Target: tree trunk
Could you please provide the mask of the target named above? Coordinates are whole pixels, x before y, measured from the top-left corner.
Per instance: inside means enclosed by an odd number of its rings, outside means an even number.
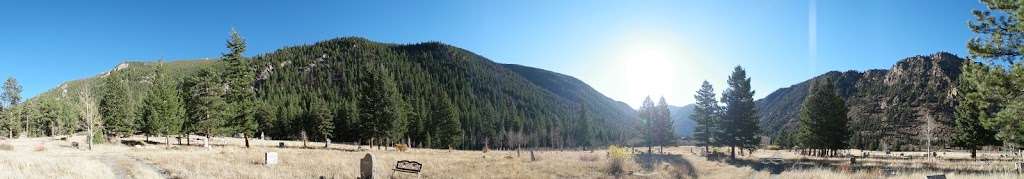
[[[245,143],[244,143],[246,148],[250,148],[250,146],[249,137],[247,133],[243,133],[243,136]]]
[[[88,150],[92,150],[93,146],[93,143],[94,133],[91,125],[90,124],[88,131],[89,134],[87,135],[88,137],[86,139],[88,146]]]
[[[731,154],[730,155],[731,159],[735,159],[735,153],[736,155],[735,149],[735,145],[732,145],[730,150]]]
[[[974,159],[976,158],[976,154],[977,150],[976,147],[971,147],[971,158]]]
[[[190,145],[188,146],[192,145],[190,143],[191,140],[190,139],[190,133],[185,133],[186,145]]]
[[[323,148],[329,148],[330,143],[330,139],[327,137],[327,135],[322,136],[324,137],[325,141],[325,147]]]
[[[171,144],[169,139],[169,135],[164,135],[165,137],[165,143],[169,148]]]

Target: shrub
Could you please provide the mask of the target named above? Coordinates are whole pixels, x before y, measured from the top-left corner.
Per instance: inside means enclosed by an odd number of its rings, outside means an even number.
[[[626,148],[620,147],[613,145],[612,145],[608,147],[608,156],[613,159],[619,158],[620,159],[628,159],[631,155],[628,149]]]
[[[607,169],[608,173],[615,176],[619,176],[625,174],[625,170],[624,168],[625,162],[630,156],[629,151],[625,148],[620,147],[613,145],[608,147],[608,155],[611,160]]]
[[[401,152],[404,152],[408,150],[408,146],[405,144],[395,144],[396,151],[397,150]]]

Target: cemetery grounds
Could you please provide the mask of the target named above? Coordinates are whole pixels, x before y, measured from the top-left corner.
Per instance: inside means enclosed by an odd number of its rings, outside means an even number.
[[[147,140],[140,135],[124,139],[121,144],[96,144],[92,151],[77,149],[71,143],[84,140],[83,136],[74,136],[64,140],[57,137],[11,139],[0,141],[0,178],[320,178],[357,178],[360,173],[360,161],[368,152],[374,156],[373,167],[375,178],[417,178],[416,174],[391,172],[396,162],[402,160],[416,161],[423,164],[421,178],[716,178],[924,178],[929,175],[944,174],[948,178],[1022,178],[1014,166],[1021,158],[1008,158],[1007,153],[991,152],[979,152],[979,160],[969,159],[969,153],[946,151],[939,158],[916,157],[909,156],[924,156],[924,152],[895,152],[887,155],[882,152],[866,151],[873,157],[859,158],[856,164],[850,166],[848,158],[823,158],[802,156],[787,150],[757,150],[752,154],[739,156],[736,161],[703,157],[698,146],[668,147],[652,155],[635,154],[631,151],[646,151],[646,148],[626,148],[631,153],[621,166],[623,173],[617,176],[611,174],[613,159],[606,150],[573,150],[539,149],[534,151],[532,158],[529,150],[491,150],[486,153],[478,150],[412,149],[401,152],[392,147],[383,148],[334,143],[328,148],[323,148],[324,143],[310,142],[305,149],[301,141],[251,140],[253,148],[244,148],[242,140],[237,138],[213,138],[211,148],[204,148],[198,140],[189,141],[192,145],[176,145],[177,141],[171,137],[172,146],[163,144],[166,138],[154,137]],[[761,162],[771,158],[783,159],[786,163],[784,171],[774,176]],[[279,163],[267,166],[263,158],[268,151],[278,153]],[[855,155],[862,151],[847,151]],[[277,147],[284,142],[285,148]],[[716,151],[727,151],[716,147]]]

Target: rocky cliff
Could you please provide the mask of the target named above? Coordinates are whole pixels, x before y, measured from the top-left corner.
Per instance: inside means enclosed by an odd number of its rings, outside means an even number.
[[[933,146],[944,147],[949,145],[952,132],[957,79],[963,59],[949,53],[942,52],[931,55],[911,57],[901,60],[887,70],[848,71],[844,72],[832,71],[803,82],[773,92],[764,98],[756,101],[760,117],[760,125],[767,136],[774,136],[784,130],[795,130],[798,124],[799,111],[812,81],[830,77],[835,80],[840,95],[844,98],[849,109],[851,140],[851,147],[858,148],[908,150],[924,148],[930,142]]]

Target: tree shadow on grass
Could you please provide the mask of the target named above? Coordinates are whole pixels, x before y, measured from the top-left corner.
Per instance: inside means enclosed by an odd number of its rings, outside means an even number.
[[[633,158],[644,170],[651,171],[655,169],[663,162],[670,164],[673,169],[669,170],[673,172],[672,174],[680,177],[684,175],[688,176],[690,178],[697,178],[697,169],[687,160],[678,155],[664,154],[660,154],[642,153]]]

